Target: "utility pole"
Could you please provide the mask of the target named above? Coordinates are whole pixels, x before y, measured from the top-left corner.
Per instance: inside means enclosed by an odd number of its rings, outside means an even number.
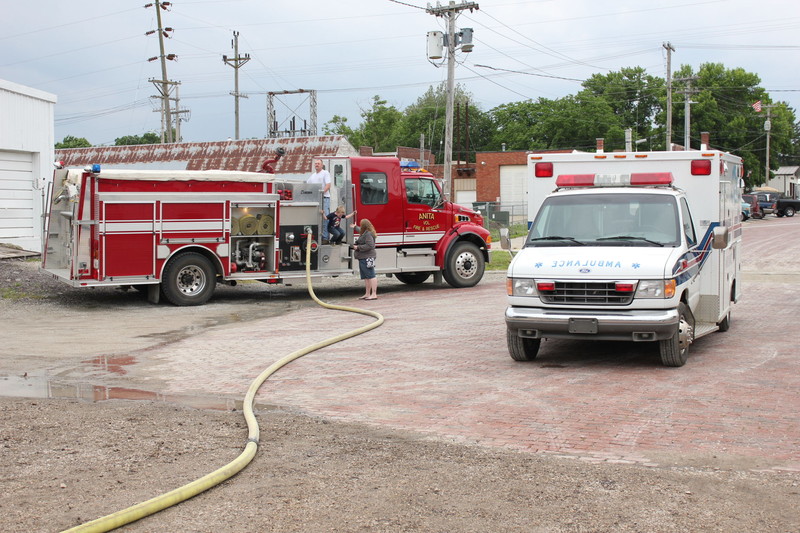
[[[684,150],[690,150],[690,118],[691,110],[690,105],[697,102],[691,102],[691,96],[699,91],[692,88],[690,84],[698,78],[696,77],[689,77],[687,78],[679,78],[674,81],[681,82],[686,82],[686,87],[680,93],[684,95],[684,103],[685,107],[684,111],[685,115],[684,126],[685,129],[684,134]]]
[[[182,142],[181,126],[181,122],[188,121],[188,118],[184,120],[181,115],[190,115],[190,110],[186,109],[181,109],[180,104],[179,90],[180,82],[170,82],[174,84],[175,90],[175,111],[171,113],[175,118],[175,135],[174,142]]]
[[[163,28],[161,16],[161,9],[166,10],[171,4],[171,2],[164,2],[159,0],[155,0],[155,2],[144,6],[146,8],[155,6],[157,18],[157,30],[152,30],[146,33],[146,36],[157,32],[159,38],[160,56],[151,58],[147,61],[154,61],[160,57],[162,76],[161,80],[150,79],[149,81],[154,84],[161,94],[162,104],[162,123],[165,127],[166,143],[173,143],[172,126],[172,115],[170,107],[170,85],[176,83],[168,81],[166,65],[166,59],[173,60],[178,59],[175,54],[165,54],[164,37],[170,37],[169,32],[173,32],[173,28]]]
[[[766,142],[765,172],[765,185],[769,182],[770,178],[770,146],[771,124],[770,115],[771,117],[771,108],[777,107],[777,105],[762,105],[761,108],[766,109],[767,113],[766,119],[764,125],[764,129],[767,133]]]
[[[232,41],[232,45],[234,49],[234,57],[230,58],[226,55],[223,55],[223,61],[227,64],[234,68],[235,77],[234,75],[235,85],[234,92],[229,93],[235,97],[235,139],[239,141],[239,120],[240,116],[239,111],[239,98],[247,98],[248,96],[239,92],[239,68],[249,61],[251,57],[247,53],[242,56],[239,55],[238,48],[238,40],[239,32],[235,31],[233,33],[234,38]]]
[[[672,151],[672,84],[671,61],[671,53],[675,51],[675,49],[670,42],[667,42],[662,45],[667,50],[667,57],[666,68],[667,72],[666,76],[667,86],[667,109],[666,132],[666,151]]]
[[[447,48],[447,69],[446,109],[444,160],[444,174],[443,179],[445,199],[450,200],[451,193],[452,147],[453,135],[453,118],[455,74],[455,52],[458,44],[463,52],[472,52],[472,28],[465,28],[457,35],[455,31],[455,19],[461,11],[468,9],[472,12],[480,8],[476,2],[466,2],[456,5],[455,0],[450,0],[448,6],[441,6],[438,2],[436,7],[428,6],[426,12],[435,16],[446,18],[448,27],[444,44]]]

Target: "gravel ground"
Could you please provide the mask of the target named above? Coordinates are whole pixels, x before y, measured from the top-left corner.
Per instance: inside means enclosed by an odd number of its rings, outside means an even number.
[[[593,464],[577,459],[500,450],[449,442],[419,434],[327,420],[282,407],[264,407],[257,414],[261,427],[260,451],[246,470],[219,486],[177,506],[122,528],[127,531],[268,531],[573,532],[800,531],[800,476],[792,473],[761,473],[746,469],[692,466],[677,461],[665,467],[619,464]],[[2,414],[0,468],[0,531],[59,531],[119,510],[188,483],[236,458],[245,445],[247,430],[240,411],[194,409],[162,402],[109,401],[94,403],[72,400],[0,398]],[[34,261],[1,260],[0,271],[0,317],[28,313],[32,319],[59,312],[64,306],[80,306],[86,292],[69,288],[38,273]],[[0,355],[6,375],[18,366],[10,354]],[[15,332],[3,331],[13,341]]]

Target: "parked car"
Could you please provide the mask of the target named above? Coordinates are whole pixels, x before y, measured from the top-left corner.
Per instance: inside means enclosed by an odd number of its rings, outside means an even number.
[[[777,208],[776,204],[780,194],[775,192],[765,192],[755,191],[752,193],[756,196],[763,215],[777,213]]]
[[[742,203],[748,203],[750,212],[749,217],[761,219],[764,215],[760,207],[758,200],[754,194],[742,194]],[[743,220],[747,220],[744,217]]]
[[[776,213],[778,217],[786,216],[791,218],[800,208],[800,199],[794,199],[781,197],[777,200],[776,207],[777,211]]]
[[[751,215],[751,204],[743,199],[741,201],[741,221],[745,221],[749,219]]]

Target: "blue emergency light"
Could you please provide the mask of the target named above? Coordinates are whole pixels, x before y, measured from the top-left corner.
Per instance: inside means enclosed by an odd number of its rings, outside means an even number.
[[[91,171],[96,174],[101,172],[101,165],[99,164],[92,164]]]

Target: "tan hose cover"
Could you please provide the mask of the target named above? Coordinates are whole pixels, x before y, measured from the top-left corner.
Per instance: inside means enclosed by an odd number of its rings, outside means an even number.
[[[258,222],[255,216],[250,214],[240,217],[239,224],[240,230],[243,235],[254,235],[258,226]]]

